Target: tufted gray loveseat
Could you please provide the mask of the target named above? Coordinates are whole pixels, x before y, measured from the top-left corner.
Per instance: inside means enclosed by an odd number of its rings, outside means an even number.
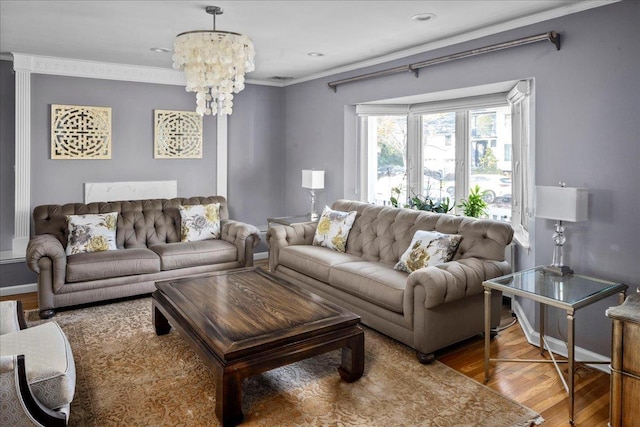
[[[227,200],[222,196],[203,197],[89,203],[85,204],[45,205],[36,207],[33,212],[35,234],[28,243],[26,259],[29,267],[38,274],[38,299],[40,315],[44,319],[53,316],[55,308],[153,292],[157,281],[190,275],[253,265],[253,249],[259,242],[259,230],[254,226],[229,219]],[[67,256],[65,252],[68,237],[66,215],[106,213],[118,212],[116,238],[118,250],[77,254]],[[181,218],[178,206],[220,203],[221,235],[219,239],[190,242],[181,242]]]
[[[484,303],[482,281],[510,273],[510,267],[504,257],[506,247],[512,240],[513,230],[509,224],[495,221],[406,209],[377,206],[355,201],[339,200],[333,204],[332,209],[343,211],[358,211],[347,241],[345,254],[322,247],[312,245],[316,223],[297,224],[290,226],[274,226],[268,231],[269,265],[273,273],[336,303],[360,315],[363,323],[417,350],[419,360],[424,363],[432,361],[434,351],[484,332]],[[433,230],[448,234],[461,234],[463,238],[453,259],[446,263],[417,270],[410,274],[392,268],[408,247],[416,230]],[[500,317],[501,292],[492,292],[492,328],[498,325]]]

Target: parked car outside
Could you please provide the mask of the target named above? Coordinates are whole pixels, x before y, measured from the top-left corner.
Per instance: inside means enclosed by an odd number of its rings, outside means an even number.
[[[493,174],[475,174],[470,176],[470,187],[479,186],[482,192],[484,201],[488,203],[493,203],[497,200],[504,201],[509,201],[512,193],[512,179],[503,175]],[[455,194],[455,182],[451,181],[444,186],[448,194],[453,198]]]
[[[400,175],[405,173],[405,169],[403,166],[395,165],[389,165],[385,166],[379,166],[377,170],[378,176],[378,177],[387,176],[393,176]]]

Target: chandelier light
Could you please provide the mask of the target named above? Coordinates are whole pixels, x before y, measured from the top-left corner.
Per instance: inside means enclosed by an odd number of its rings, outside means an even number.
[[[205,30],[191,31],[178,34],[174,44],[173,67],[184,71],[186,79],[186,91],[196,92],[196,112],[202,115],[232,114],[233,98],[233,93],[237,93],[244,89],[245,73],[255,70],[254,58],[255,52],[252,40],[247,36],[236,33],[216,30],[215,21],[216,15],[222,14],[223,10],[216,6],[207,6],[205,10],[209,14],[213,15],[213,31]]]

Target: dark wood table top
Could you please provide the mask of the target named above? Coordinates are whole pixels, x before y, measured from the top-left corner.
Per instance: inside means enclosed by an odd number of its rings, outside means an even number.
[[[208,348],[214,351],[221,361],[229,362],[235,359],[280,347],[294,340],[299,341],[357,325],[360,321],[360,317],[316,295],[278,278],[259,268],[248,268],[156,283],[156,298],[161,299],[164,306],[169,306],[198,333],[199,337]]]

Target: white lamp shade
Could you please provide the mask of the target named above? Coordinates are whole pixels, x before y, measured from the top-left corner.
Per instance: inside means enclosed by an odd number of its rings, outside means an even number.
[[[588,219],[588,190],[583,188],[558,187],[546,186],[536,186],[536,217],[572,222],[582,221]]]
[[[310,189],[324,189],[324,171],[320,170],[302,170],[302,187]]]

